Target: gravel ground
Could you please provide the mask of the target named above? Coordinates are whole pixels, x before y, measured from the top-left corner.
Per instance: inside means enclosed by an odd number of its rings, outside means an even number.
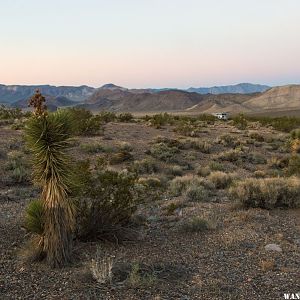
[[[169,216],[164,213],[163,206],[175,199],[160,200],[141,208],[139,212],[146,217],[146,222],[140,229],[140,238],[134,241],[118,245],[109,243],[86,243],[74,242],[74,262],[70,267],[53,270],[40,263],[28,263],[24,259],[29,236],[22,227],[24,210],[28,202],[37,197],[37,191],[29,185],[14,185],[2,179],[0,187],[0,299],[183,299],[283,299],[283,293],[295,293],[300,291],[300,209],[270,211],[258,209],[241,210],[234,207],[222,191],[216,194],[216,201],[209,203],[189,203],[177,214]],[[151,140],[158,135],[176,137],[170,127],[163,130],[154,129],[141,124],[108,124],[104,136],[92,140],[112,145],[117,141],[125,141],[134,145],[134,157],[141,159]],[[100,258],[108,253],[115,257],[112,282],[108,284],[99,284],[92,279],[89,270],[89,264],[100,246]],[[188,233],[182,231],[181,223],[191,216],[208,214],[216,219],[218,224],[215,229],[203,232]],[[15,145],[21,138],[20,132],[0,128],[0,139],[5,142],[0,146],[8,152],[13,142]],[[136,285],[126,282],[134,262],[139,262],[142,274],[151,274]],[[214,139],[219,135],[233,129],[225,126],[218,128],[211,128],[209,137],[205,132],[204,137]],[[282,248],[282,252],[264,250],[267,244],[277,244]],[[249,176],[252,170],[238,169],[240,176]],[[4,173],[4,159],[0,159],[0,165]],[[75,155],[86,156],[78,150],[74,150]],[[90,142],[89,137],[80,142]],[[203,155],[203,165],[208,157]]]

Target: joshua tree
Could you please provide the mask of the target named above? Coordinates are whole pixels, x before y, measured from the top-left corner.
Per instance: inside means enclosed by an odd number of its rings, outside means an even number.
[[[70,118],[66,111],[58,111],[54,113],[48,114],[44,105],[45,99],[37,89],[35,94],[30,100],[30,105],[34,107],[34,115],[28,122],[25,130],[26,142],[33,154],[33,181],[42,188],[41,199],[43,203],[43,230],[38,245],[38,259],[46,258],[48,264],[54,267],[59,267],[64,265],[70,261],[72,241],[72,235],[75,221],[73,205],[68,195],[70,191],[71,182],[70,159],[67,152],[72,130],[72,126]]]

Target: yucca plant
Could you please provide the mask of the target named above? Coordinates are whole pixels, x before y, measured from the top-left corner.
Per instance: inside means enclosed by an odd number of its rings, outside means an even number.
[[[68,196],[70,191],[72,174],[71,173],[71,161],[67,151],[70,146],[70,140],[72,132],[72,123],[69,113],[65,111],[58,111],[54,113],[48,114],[44,105],[45,99],[38,90],[35,95],[31,98],[30,103],[35,109],[33,117],[27,122],[25,129],[25,136],[28,148],[32,151],[33,157],[33,179],[34,183],[42,188],[41,199],[43,203],[43,231],[38,246],[38,258],[46,258],[48,264],[54,267],[59,267],[64,265],[70,261],[71,253],[72,236],[75,220],[72,202]]]

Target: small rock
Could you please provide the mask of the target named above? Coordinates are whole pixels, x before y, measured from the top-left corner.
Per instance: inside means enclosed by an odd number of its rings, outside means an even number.
[[[241,247],[249,249],[253,249],[257,247],[256,246],[254,243],[245,241],[242,241],[240,244]]]
[[[271,251],[282,252],[282,250],[280,246],[276,244],[269,244],[265,246],[265,250],[267,251]]]

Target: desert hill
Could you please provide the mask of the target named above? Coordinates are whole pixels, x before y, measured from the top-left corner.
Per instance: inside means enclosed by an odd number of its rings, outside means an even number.
[[[69,99],[65,97],[61,96],[54,97],[54,96],[45,95],[47,108],[52,111],[55,111],[59,107],[73,106],[77,104],[76,102]],[[20,108],[27,108],[28,106],[28,99],[24,98],[26,99],[23,99],[13,103],[11,106],[13,107]]]
[[[275,87],[269,90],[264,93],[245,102],[244,104],[252,110],[254,111],[269,110],[291,110],[300,108],[300,85],[287,85],[285,86]]]

